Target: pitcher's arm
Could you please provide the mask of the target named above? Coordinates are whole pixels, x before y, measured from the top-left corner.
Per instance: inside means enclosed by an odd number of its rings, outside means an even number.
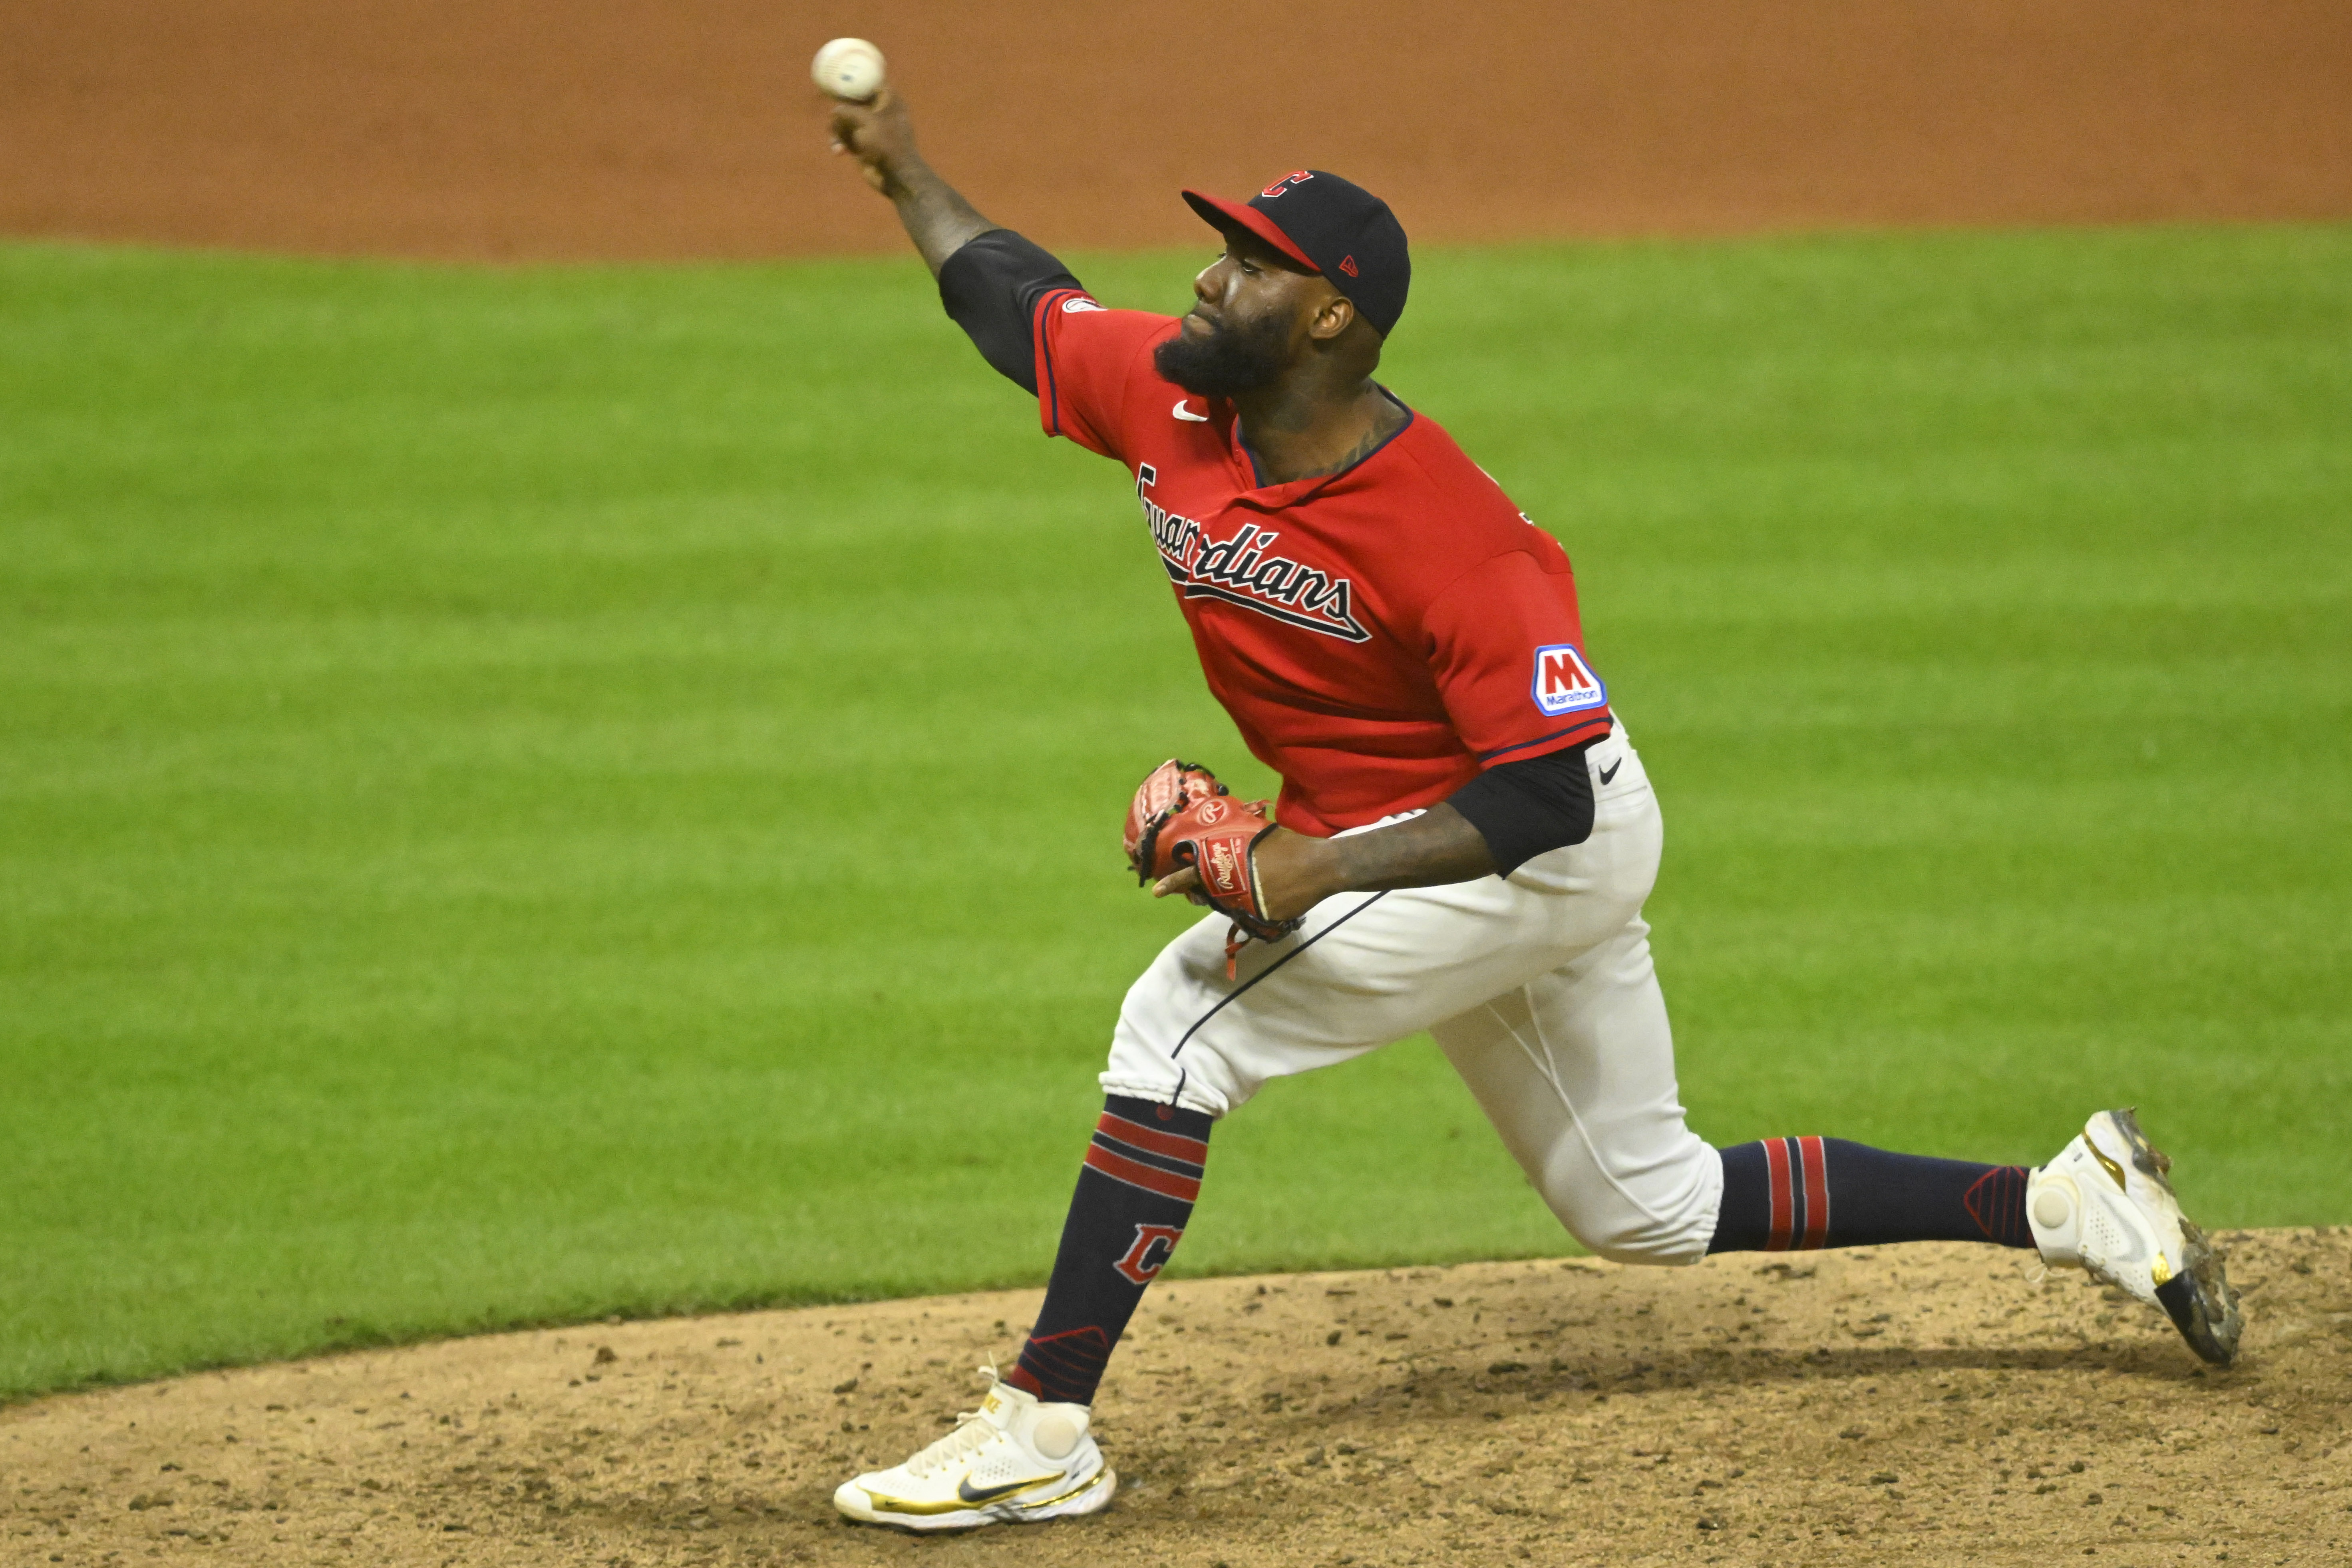
[[[1013,231],[994,226],[920,158],[905,102],[887,87],[869,103],[837,102],[832,119],[835,151],[856,157],[868,184],[891,199],[904,227],[939,282],[943,305],[992,367],[1034,396],[1037,384],[1031,325],[1038,299],[1055,288],[1083,288],[1054,256]]]

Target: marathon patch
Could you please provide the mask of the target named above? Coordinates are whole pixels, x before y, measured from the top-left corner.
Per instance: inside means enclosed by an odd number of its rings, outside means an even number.
[[[1575,646],[1562,644],[1538,647],[1535,652],[1532,696],[1537,708],[1546,715],[1555,717],[1570,712],[1603,707],[1607,700],[1605,688]]]

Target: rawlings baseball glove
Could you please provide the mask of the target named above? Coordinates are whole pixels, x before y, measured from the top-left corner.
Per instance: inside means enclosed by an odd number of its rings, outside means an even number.
[[[1158,766],[1139,785],[1130,805],[1124,840],[1129,864],[1145,887],[1189,865],[1198,872],[1202,889],[1194,897],[1227,917],[1241,934],[1270,942],[1299,927],[1299,920],[1274,921],[1265,913],[1252,853],[1256,841],[1274,827],[1265,802],[1242,803],[1206,768],[1172,759]]]

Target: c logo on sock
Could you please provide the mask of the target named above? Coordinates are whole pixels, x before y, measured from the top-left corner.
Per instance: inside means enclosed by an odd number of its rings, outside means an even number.
[[[1162,1268],[1183,1233],[1181,1227],[1139,1224],[1136,1227],[1136,1237],[1127,1253],[1114,1264],[1114,1268],[1135,1286],[1148,1286]]]

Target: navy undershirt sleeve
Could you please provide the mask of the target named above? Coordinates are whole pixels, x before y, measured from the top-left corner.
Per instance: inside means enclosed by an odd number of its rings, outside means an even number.
[[[1584,842],[1591,836],[1596,809],[1586,756],[1589,743],[1558,751],[1534,759],[1501,763],[1487,769],[1449,797],[1447,802],[1475,827],[1486,842],[1498,876],[1507,876],[1528,859],[1552,849]]]
[[[980,235],[954,252],[940,267],[938,282],[945,311],[965,331],[991,366],[1034,395],[1038,392],[1032,325],[1038,300],[1054,289],[1082,289],[1082,285],[1053,255],[1012,230],[995,229]]]

